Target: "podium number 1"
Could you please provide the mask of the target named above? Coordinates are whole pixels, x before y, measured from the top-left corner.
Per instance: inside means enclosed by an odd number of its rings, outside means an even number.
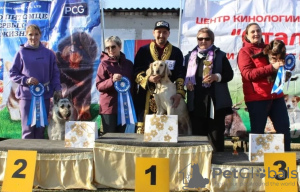
[[[138,157],[136,158],[135,175],[135,192],[169,192],[169,159],[167,158],[146,158]]]
[[[145,175],[146,174],[150,173],[151,175],[151,185],[156,185],[156,165],[152,165],[150,168],[145,171]]]

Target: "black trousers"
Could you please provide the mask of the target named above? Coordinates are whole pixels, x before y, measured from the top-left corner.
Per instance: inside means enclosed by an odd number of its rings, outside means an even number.
[[[213,148],[214,152],[223,152],[224,150],[224,143],[225,119],[225,115],[226,115],[224,111],[216,111],[214,115],[214,119],[212,119],[208,117],[202,117],[192,112],[190,112],[190,116],[192,125],[192,135],[208,136],[208,139]]]
[[[284,97],[272,100],[267,100],[247,102],[246,103],[249,113],[251,128],[251,133],[263,134],[266,126],[267,118],[269,116],[273,124],[276,131],[276,133],[280,133],[284,134],[284,143],[285,151],[289,151],[291,150],[290,141],[291,143],[290,132],[290,125],[289,118],[285,101],[284,102]]]
[[[121,124],[119,125],[117,125],[117,114],[100,114],[101,118],[101,120],[103,128],[103,132],[106,133],[124,133],[126,128],[126,124],[122,126]]]

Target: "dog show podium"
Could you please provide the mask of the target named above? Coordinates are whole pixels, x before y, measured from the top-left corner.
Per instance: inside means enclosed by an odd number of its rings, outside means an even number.
[[[207,183],[205,187],[201,187],[211,192],[232,191],[265,191],[265,179],[259,175],[264,168],[264,162],[250,162],[248,159],[248,153],[241,152],[237,155],[233,155],[232,152],[219,152],[213,153],[212,148],[208,141],[207,137],[199,136],[179,136],[177,143],[162,142],[164,143],[146,142],[143,141],[143,135],[136,134],[114,133],[108,133],[95,140],[95,148],[67,148],[64,141],[55,141],[43,139],[30,139],[26,140],[18,139],[11,139],[0,141],[0,184],[2,185],[4,179],[8,150],[18,150],[37,151],[36,164],[33,183],[34,188],[53,189],[59,190],[74,189],[96,190],[98,188],[109,188],[134,190],[136,182],[135,174],[137,158],[169,158],[169,185],[170,191],[180,191],[184,190],[199,191],[199,188],[190,188],[190,181],[195,180],[197,174],[202,176]],[[242,177],[237,177],[226,178],[220,174],[213,175],[215,170],[224,172],[234,170],[241,170]],[[299,160],[300,156],[300,152],[294,152],[297,156],[297,172],[300,172]],[[249,173],[254,176],[245,178]],[[299,187],[299,175],[296,184]]]
[[[0,181],[3,182],[4,178],[8,150],[16,150],[37,151],[36,165],[33,186],[45,189],[86,189],[95,190],[96,188],[93,184],[94,171],[93,169],[94,165],[93,158],[94,158],[93,149],[81,148],[65,148],[65,141],[58,141],[42,139],[9,139],[0,142]]]
[[[144,142],[144,136],[139,134],[116,134],[108,133],[101,138],[95,141],[96,142],[94,150],[95,166],[95,183],[103,185],[113,188],[122,189],[135,189],[135,165],[137,157],[158,158],[169,158],[170,171],[169,175],[170,191],[179,191],[187,185],[186,176],[191,173],[192,165],[197,164],[199,165],[199,170],[204,178],[209,178],[212,153],[212,148],[208,141],[207,137],[199,136],[178,136],[178,143],[160,142]]]
[[[9,139],[0,142],[0,182],[3,183],[7,158],[7,150],[20,150],[37,151],[37,156],[36,167],[34,177],[34,188],[38,187],[46,189],[83,189],[94,190],[98,188],[134,189],[135,187],[135,165],[136,157],[169,158],[170,172],[170,190],[180,190],[187,185],[183,173],[188,174],[192,171],[191,164],[198,164],[200,172],[204,178],[209,178],[212,155],[212,148],[208,141],[207,137],[195,136],[178,136],[178,143],[161,143],[143,142],[143,135],[136,134],[114,133],[107,133],[95,141],[95,148],[66,148],[64,141],[53,141],[44,139],[30,139],[26,140],[20,139]]]

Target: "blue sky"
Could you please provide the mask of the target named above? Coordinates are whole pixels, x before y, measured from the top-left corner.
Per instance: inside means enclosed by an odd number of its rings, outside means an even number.
[[[124,8],[122,9],[129,8],[127,9],[132,8],[180,8],[180,4],[181,0],[105,0],[101,0],[104,8]]]

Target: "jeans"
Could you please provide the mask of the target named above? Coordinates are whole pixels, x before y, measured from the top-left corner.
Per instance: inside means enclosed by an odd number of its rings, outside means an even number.
[[[256,101],[246,102],[250,118],[251,132],[252,133],[263,134],[266,126],[267,118],[269,116],[272,122],[277,133],[281,133],[284,134],[284,143],[285,151],[289,151],[291,150],[290,145],[290,124],[287,110],[285,102],[283,97],[276,99],[272,100],[268,100]]]

